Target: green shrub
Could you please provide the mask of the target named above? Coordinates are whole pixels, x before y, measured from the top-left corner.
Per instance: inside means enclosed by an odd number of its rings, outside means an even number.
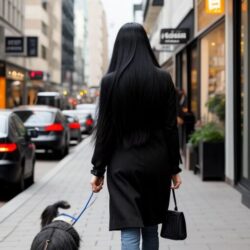
[[[206,105],[208,108],[209,112],[213,113],[214,114],[218,117],[220,121],[224,122],[225,120],[225,94],[215,94],[214,96],[210,97]]]
[[[195,132],[191,134],[189,142],[190,143],[195,146],[196,146],[202,141],[212,142],[216,142],[223,141],[224,139],[224,133],[222,129],[216,124],[211,122],[205,125],[200,128],[196,129],[196,131]]]

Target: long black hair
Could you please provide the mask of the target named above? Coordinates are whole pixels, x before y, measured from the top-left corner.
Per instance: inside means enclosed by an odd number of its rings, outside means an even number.
[[[144,144],[150,136],[151,130],[159,125],[158,115],[162,116],[160,113],[160,109],[163,105],[159,86],[160,81],[159,76],[160,67],[155,57],[151,47],[146,33],[144,29],[140,24],[134,23],[127,23],[121,27],[116,38],[110,64],[106,76],[103,77],[101,85],[101,92],[98,116],[96,130],[96,139],[101,143],[105,143],[110,139],[111,135],[115,133],[116,141],[128,147]],[[109,85],[107,92],[105,85]]]

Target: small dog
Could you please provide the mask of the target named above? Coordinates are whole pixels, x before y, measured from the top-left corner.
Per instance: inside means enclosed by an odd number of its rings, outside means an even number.
[[[43,212],[41,216],[41,231],[37,234],[32,243],[31,250],[78,250],[80,246],[80,236],[70,223],[70,222],[59,216],[58,211],[59,208],[67,209],[71,207],[68,202],[64,201],[60,201],[56,203],[47,207]]]

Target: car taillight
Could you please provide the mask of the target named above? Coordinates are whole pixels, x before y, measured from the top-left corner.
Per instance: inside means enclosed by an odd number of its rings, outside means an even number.
[[[70,123],[69,126],[68,124],[69,128],[74,129],[80,129],[80,124],[77,122],[72,122],[74,123]]]
[[[93,125],[93,119],[87,119],[86,121],[86,125],[89,126]]]
[[[63,131],[64,130],[64,126],[63,128],[62,124],[58,123],[53,123],[55,124],[52,124],[48,126],[45,127],[45,131],[49,132],[50,131],[57,131],[55,132],[59,131]]]
[[[0,152],[13,152],[17,149],[17,145],[14,143],[6,143],[4,144],[0,143]]]

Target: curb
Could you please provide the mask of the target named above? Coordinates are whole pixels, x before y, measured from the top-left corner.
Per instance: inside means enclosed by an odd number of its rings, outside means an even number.
[[[6,220],[9,217],[24,204],[30,199],[38,192],[59,172],[72,160],[79,151],[83,149],[86,145],[90,143],[90,137],[87,137],[86,139],[74,148],[72,153],[67,156],[57,164],[57,166],[47,173],[44,177],[24,191],[16,196],[8,202],[7,203],[7,204],[0,208],[0,224]]]

